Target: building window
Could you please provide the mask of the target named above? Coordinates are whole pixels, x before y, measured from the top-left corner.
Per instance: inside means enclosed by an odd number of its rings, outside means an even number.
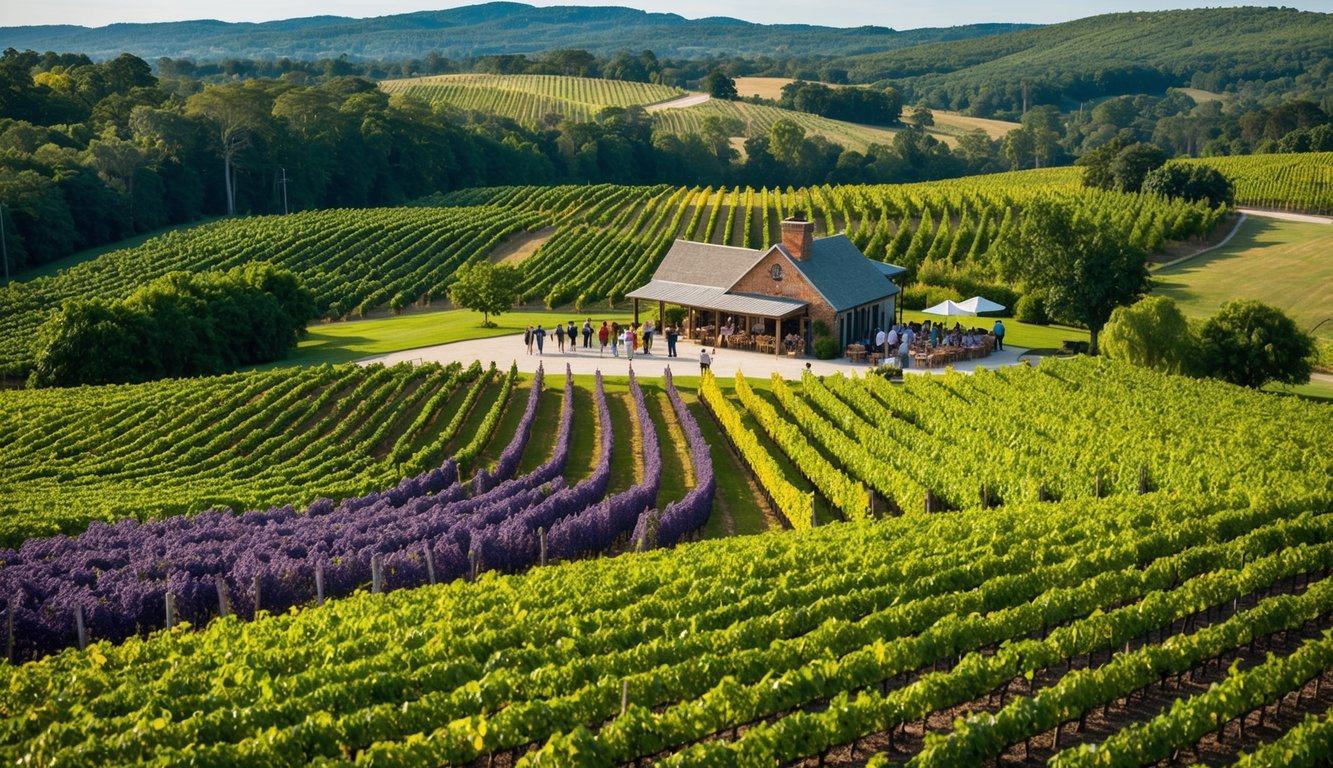
[[[775,264],[771,267],[770,272],[771,276],[774,281],[781,281],[783,278],[783,272],[780,264]]]

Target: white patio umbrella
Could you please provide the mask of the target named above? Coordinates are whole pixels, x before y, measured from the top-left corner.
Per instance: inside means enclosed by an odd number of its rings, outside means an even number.
[[[1006,309],[1006,307],[997,303],[980,296],[975,296],[959,303],[956,305],[963,309],[969,314],[979,314],[985,312],[992,312]]]
[[[970,315],[975,313],[966,309],[951,300],[946,301],[931,307],[922,310],[924,313],[949,316],[964,315]]]

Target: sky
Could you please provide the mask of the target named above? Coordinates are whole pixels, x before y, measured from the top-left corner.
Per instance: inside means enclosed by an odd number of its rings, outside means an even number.
[[[531,5],[627,6],[654,12],[673,12],[690,19],[719,15],[762,23],[801,23],[843,27],[874,25],[905,29],[941,27],[988,22],[1054,23],[1111,12],[1267,4],[1258,0],[1231,2],[1222,0],[1027,0],[1020,4],[999,3],[994,0],[949,0],[945,2],[890,0],[731,0],[721,3],[710,0],[522,0]],[[63,24],[99,26],[117,22],[142,22],[211,19],[253,22],[320,15],[337,15],[361,18],[476,4],[477,0],[235,0],[222,3],[188,0],[46,0],[31,2],[4,0],[0,26]],[[1283,0],[1280,5],[1327,13],[1333,12],[1333,0]]]

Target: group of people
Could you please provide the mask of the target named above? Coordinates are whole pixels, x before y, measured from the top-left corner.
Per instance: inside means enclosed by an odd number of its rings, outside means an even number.
[[[580,334],[583,348],[592,351],[594,336],[599,345],[599,355],[604,355],[609,347],[612,356],[619,358],[622,345],[627,359],[632,360],[637,349],[646,355],[651,355],[657,330],[652,321],[622,325],[615,321],[604,321],[595,330],[591,318],[586,318],[580,330],[572,319],[566,326],[557,322],[552,331],[547,331],[542,324],[528,325],[524,333],[524,344],[528,354],[543,355],[547,336],[554,336],[558,352],[565,353],[568,340],[568,352],[577,352]],[[673,325],[666,327],[662,334],[665,338],[667,347],[667,357],[677,357],[677,341],[679,337],[679,329]]]
[[[909,366],[912,346],[920,339],[934,347],[981,347],[988,335],[986,330],[975,328],[965,328],[956,320],[952,329],[946,328],[943,322],[926,320],[922,323],[897,324],[886,331],[877,328],[874,340],[874,347],[879,350],[886,361],[895,355],[904,369]],[[997,350],[1003,350],[1005,328],[1001,320],[996,320],[990,334],[994,336]]]

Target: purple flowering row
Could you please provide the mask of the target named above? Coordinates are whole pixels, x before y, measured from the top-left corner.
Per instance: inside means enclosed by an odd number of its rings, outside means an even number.
[[[563,471],[568,456],[570,427],[566,408],[554,456],[534,472],[468,497],[453,460],[420,476],[404,479],[394,489],[334,503],[317,499],[303,514],[290,507],[236,514],[223,510],[144,523],[129,519],[112,524],[94,523],[83,535],[28,540],[17,550],[0,550],[0,595],[12,606],[17,658],[53,651],[77,642],[75,613],[81,608],[89,636],[116,640],[165,625],[165,594],[173,593],[177,617],[199,624],[220,612],[219,577],[231,610],[246,617],[254,615],[256,590],[263,610],[276,611],[316,600],[316,570],[322,571],[325,596],[347,595],[371,581],[372,559],[382,557],[385,590],[427,583],[432,565],[438,582],[467,574],[474,535],[534,506],[563,489]],[[505,453],[521,454],[531,426],[516,432]],[[566,403],[573,394],[573,377],[566,372]],[[427,563],[427,541],[435,561]]]
[[[550,546],[553,557],[567,559],[606,550],[621,536],[633,530],[646,511],[655,504],[661,481],[661,465],[660,448],[655,426],[648,413],[642,390],[631,367],[629,386],[640,428],[644,454],[644,476],[643,481],[628,489],[561,521],[551,529]],[[603,430],[609,432],[609,415],[603,415]],[[604,447],[609,454],[610,446]]]
[[[655,544],[659,546],[674,546],[687,534],[703,526],[711,513],[716,490],[716,483],[709,445],[702,433],[696,420],[676,390],[671,372],[668,367],[664,372],[664,384],[668,398],[686,438],[695,474],[695,486],[681,500],[669,503],[658,517]],[[653,542],[646,540],[648,523],[646,516],[636,529],[634,539],[645,547]]]
[[[492,473],[483,467],[478,470],[473,482],[473,494],[489,491],[498,483],[512,477],[519,465],[534,422],[539,396],[544,385],[544,366],[539,365],[534,377],[523,416],[516,429],[516,433],[501,455]],[[567,370],[567,382],[569,378]]]

